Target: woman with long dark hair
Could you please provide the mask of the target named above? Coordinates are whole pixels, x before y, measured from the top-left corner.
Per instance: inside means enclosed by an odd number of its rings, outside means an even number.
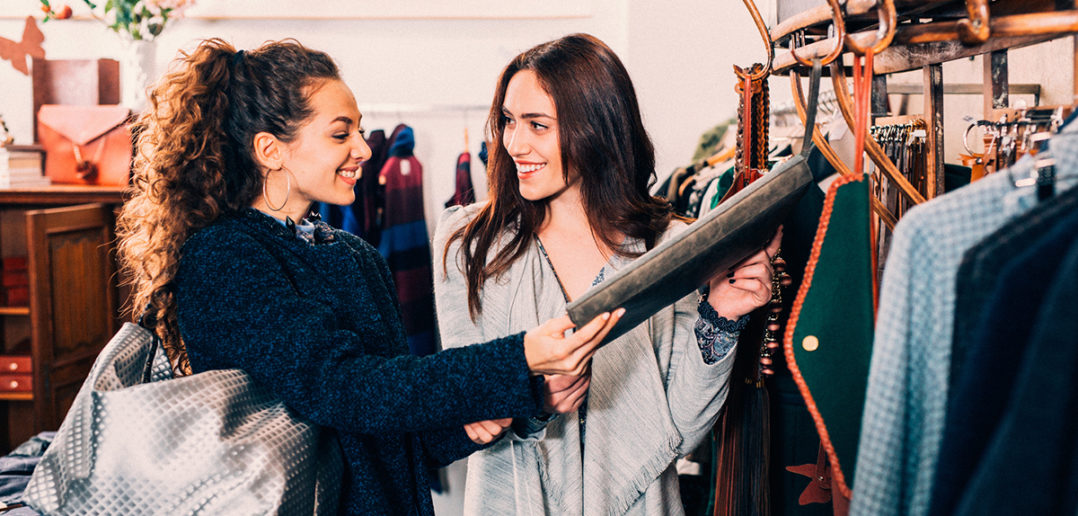
[[[437,311],[443,346],[455,347],[512,333],[565,310],[566,304],[686,226],[665,202],[650,195],[647,188],[654,179],[654,149],[643,125],[632,82],[617,56],[603,43],[590,35],[574,34],[533,47],[514,58],[500,75],[488,122],[492,145],[488,170],[488,201],[444,212],[435,234]],[[468,514],[681,514],[675,460],[699,445],[715,422],[726,395],[734,345],[747,313],[770,301],[771,264],[780,238],[777,234],[770,246],[710,282],[708,297],[687,296],[600,349],[586,374],[548,376],[546,416],[486,421],[503,429],[503,435],[493,446],[470,457],[464,507]]]
[[[134,283],[134,307],[147,306],[177,374],[238,367],[285,402],[295,415],[327,429],[323,438],[339,439],[346,467],[341,514],[433,514],[427,468],[463,457],[490,441],[489,423],[466,424],[493,418],[540,415],[544,402],[541,373],[581,374],[597,344],[619,315],[606,314],[565,338],[571,324],[566,316],[465,349],[451,350],[420,358],[408,354],[398,302],[386,264],[376,250],[362,240],[309,217],[312,202],[351,204],[361,163],[370,156],[355,99],[329,56],[291,41],[271,42],[251,51],[237,50],[223,40],[211,39],[186,54],[152,91],[149,108],[139,119],[133,195],[119,216],[120,256]]]

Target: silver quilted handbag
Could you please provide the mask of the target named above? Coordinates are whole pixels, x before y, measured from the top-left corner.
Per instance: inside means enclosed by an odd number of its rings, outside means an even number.
[[[25,501],[38,512],[53,515],[119,514],[124,515],[193,515],[336,514],[343,466],[339,446],[333,436],[320,437],[319,427],[294,418],[284,404],[238,369],[218,370],[175,378],[156,336],[137,324],[126,323],[103,349],[77,395],[54,440],[35,469],[25,493]]]

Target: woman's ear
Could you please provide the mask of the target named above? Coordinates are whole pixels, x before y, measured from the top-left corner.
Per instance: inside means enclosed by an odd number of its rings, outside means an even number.
[[[253,152],[255,160],[262,168],[270,170],[278,170],[283,166],[284,156],[284,144],[275,136],[267,132],[258,132],[253,139]]]

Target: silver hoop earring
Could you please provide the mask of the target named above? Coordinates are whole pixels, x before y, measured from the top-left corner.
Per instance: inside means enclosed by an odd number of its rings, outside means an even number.
[[[291,187],[291,174],[286,171],[286,195],[284,200],[279,207],[275,207],[270,203],[267,192],[267,188],[269,173],[267,173],[266,178],[263,183],[262,193],[265,204],[271,211],[278,212],[284,208],[290,195]]]

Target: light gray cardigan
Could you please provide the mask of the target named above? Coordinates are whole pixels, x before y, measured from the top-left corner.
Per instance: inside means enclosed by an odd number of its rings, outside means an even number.
[[[654,515],[683,515],[674,461],[697,447],[712,429],[727,394],[734,349],[712,366],[704,363],[692,326],[698,318],[696,294],[690,294],[604,347],[594,355],[587,411],[586,436],[582,461],[578,413],[560,415],[532,434],[521,436],[511,431],[494,445],[469,457],[464,509],[466,514],[574,515],[613,514]],[[468,314],[466,281],[459,263],[459,240],[448,251],[448,274],[443,274],[443,251],[449,235],[474,218],[480,205],[446,209],[437,225],[433,247],[436,305],[442,345],[447,348],[463,346],[526,330],[565,313],[566,303],[554,272],[533,243],[501,278],[488,280],[481,294],[482,314],[474,324]],[[631,261],[615,256],[606,266],[607,278]],[[664,237],[686,226],[678,222]],[[643,250],[643,242],[632,242],[637,249]]]

